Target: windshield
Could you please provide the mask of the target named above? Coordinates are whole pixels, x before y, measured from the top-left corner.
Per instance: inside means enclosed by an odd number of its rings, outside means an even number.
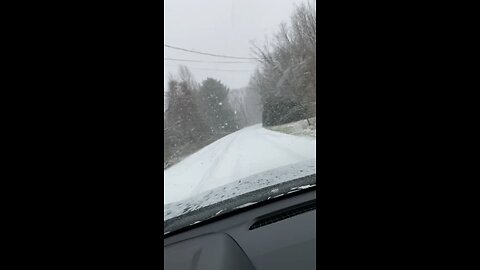
[[[316,182],[316,12],[315,2],[308,0],[165,0],[164,63],[164,222],[172,222],[175,218],[174,230],[190,225],[192,220],[197,223],[214,216],[277,197],[279,193],[288,193],[314,186]]]

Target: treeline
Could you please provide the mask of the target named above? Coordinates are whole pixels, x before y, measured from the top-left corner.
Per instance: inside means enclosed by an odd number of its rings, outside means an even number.
[[[263,114],[263,126],[272,126],[308,118],[316,115],[316,9],[314,1],[296,6],[290,20],[290,24],[282,24],[273,37],[262,46],[253,45],[253,51],[260,60],[260,64],[250,81],[249,87],[257,91],[261,95]]]
[[[166,109],[164,109],[164,168],[167,168],[181,159],[220,138],[239,129],[239,127],[236,122],[235,114],[228,100],[229,89],[219,81],[211,78],[207,79],[200,84],[195,81],[190,71],[185,67],[181,67],[177,78],[171,77],[168,82],[168,88],[166,92]]]

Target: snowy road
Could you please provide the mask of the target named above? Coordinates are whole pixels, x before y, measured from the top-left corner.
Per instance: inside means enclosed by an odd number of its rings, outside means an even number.
[[[233,133],[209,145],[175,165],[164,171],[164,204],[186,199],[191,196],[264,171],[316,158],[316,140],[272,131],[265,129],[258,124]]]

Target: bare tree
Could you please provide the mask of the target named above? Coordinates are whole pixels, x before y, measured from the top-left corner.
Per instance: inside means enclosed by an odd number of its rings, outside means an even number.
[[[264,113],[270,113],[288,121],[286,116],[291,115],[298,118],[302,115],[307,118],[316,114],[316,9],[314,3],[310,2],[301,4],[295,8],[290,21],[290,26],[285,23],[281,24],[277,33],[261,47],[252,43],[253,51],[260,60],[260,67],[251,80],[251,85],[258,90],[261,96],[264,107]],[[292,111],[286,112],[280,108],[286,104],[296,104],[287,108]],[[274,110],[271,112],[266,112],[265,110]]]

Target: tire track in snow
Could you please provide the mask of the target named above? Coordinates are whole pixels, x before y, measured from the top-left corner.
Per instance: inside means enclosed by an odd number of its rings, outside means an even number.
[[[201,179],[194,189],[192,191],[191,195],[194,195],[199,193],[203,191],[201,187],[204,186],[206,181],[209,180],[216,170],[216,169],[221,161],[221,160],[225,155],[226,152],[239,135],[237,134],[233,134],[232,138],[222,149],[218,150],[212,163],[207,171],[207,173],[203,175]]]
[[[165,180],[164,203],[168,203],[181,200],[226,184],[237,181],[246,177],[272,169],[316,158],[315,147],[316,141],[297,136],[286,134],[265,129],[259,125],[248,127],[226,136],[209,145],[177,164],[164,171]]]
[[[283,145],[275,140],[269,130],[259,127],[252,129],[247,129],[239,131],[234,139],[217,155],[213,164],[210,168],[210,173],[204,177],[194,190],[196,194],[206,191],[212,186],[218,186],[241,179],[247,176],[245,173],[233,174],[228,174],[232,171],[258,173],[264,170],[260,166],[265,160],[265,155],[273,155],[274,163],[279,163],[279,165],[286,165],[290,162],[283,164],[280,160],[293,160],[300,161],[309,160],[308,156],[302,155],[295,151]],[[280,133],[277,134],[272,132],[274,136],[284,141],[297,141],[301,139],[296,136]],[[254,147],[256,151],[252,152],[252,143],[255,143]],[[304,143],[312,143],[309,141],[304,141]]]
[[[243,171],[248,168],[246,168],[242,161],[242,157],[246,154],[247,150],[244,140],[243,140],[245,136],[249,137],[248,136],[252,134],[248,130],[241,130],[236,133],[236,138],[227,145],[222,154],[222,157],[218,161],[209,176],[210,178],[203,182],[210,184],[206,186],[216,185],[217,184],[221,185],[238,180],[245,176],[239,175],[232,175],[231,172],[236,171]],[[202,192],[208,190],[201,187],[199,187],[197,191]]]

